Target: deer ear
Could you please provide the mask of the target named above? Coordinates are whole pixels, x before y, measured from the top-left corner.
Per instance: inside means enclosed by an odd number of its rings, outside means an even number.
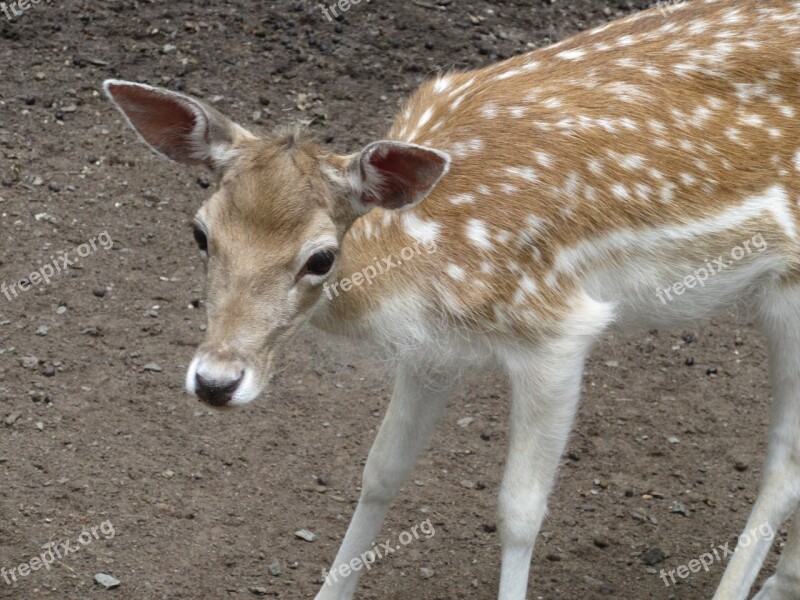
[[[356,194],[355,203],[358,210],[364,214],[375,207],[395,210],[415,205],[428,195],[450,168],[450,156],[444,152],[412,144],[392,141],[379,141],[369,145],[364,149],[353,163],[351,180]]]
[[[161,154],[179,163],[204,166],[213,171],[220,172],[236,158],[236,143],[255,137],[250,132],[226,118],[214,109],[193,98],[171,91],[142,84],[116,80],[105,80],[103,89],[132,127],[148,145]]]

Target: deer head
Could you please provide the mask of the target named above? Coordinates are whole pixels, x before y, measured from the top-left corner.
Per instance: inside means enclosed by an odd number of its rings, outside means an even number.
[[[324,302],[323,284],[336,276],[338,254],[346,233],[355,220],[374,208],[400,210],[420,202],[446,173],[450,157],[442,152],[412,144],[390,141],[376,141],[353,155],[339,156],[326,151],[298,130],[285,131],[263,138],[241,127],[202,102],[179,93],[135,83],[113,80],[104,83],[105,91],[143,141],[159,153],[176,162],[206,167],[216,176],[216,191],[197,211],[193,225],[194,237],[206,260],[208,325],[206,338],[193,359],[186,378],[187,390],[212,406],[235,406],[255,400],[266,387],[275,355]]]

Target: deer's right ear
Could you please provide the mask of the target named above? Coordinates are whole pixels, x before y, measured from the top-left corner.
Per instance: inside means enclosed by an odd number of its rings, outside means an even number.
[[[103,89],[132,127],[148,145],[161,154],[179,163],[204,166],[218,174],[237,157],[236,144],[242,141],[256,138],[253,134],[222,115],[214,109],[191,97],[167,90],[137,83],[115,80],[105,80]]]
[[[368,145],[353,161],[350,166],[350,180],[353,188],[355,208],[362,214],[376,207],[388,209],[403,209],[414,205],[423,200],[437,184],[448,172],[451,160],[448,154],[439,150],[408,143],[393,141],[380,141]]]

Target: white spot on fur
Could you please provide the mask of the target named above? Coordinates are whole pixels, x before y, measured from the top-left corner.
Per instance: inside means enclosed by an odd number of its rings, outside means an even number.
[[[506,245],[510,240],[512,236],[511,233],[505,230],[500,230],[495,237],[497,242],[502,245]]]
[[[476,77],[472,77],[466,82],[457,88],[450,92],[450,96],[456,96],[464,92],[468,88],[476,81]]]
[[[563,106],[563,102],[561,98],[555,97],[551,97],[542,102],[543,106],[550,109],[555,109],[559,108]]]
[[[473,152],[479,152],[483,150],[484,144],[483,139],[476,138],[471,140],[467,143],[469,150]]]
[[[463,282],[466,278],[466,274],[465,270],[461,267],[457,265],[451,263],[446,266],[445,271],[448,276],[457,281]]]
[[[583,58],[586,54],[585,50],[581,49],[575,49],[571,50],[565,51],[556,54],[557,57],[566,60],[579,60]]]
[[[518,186],[508,183],[503,183],[500,187],[505,194],[510,195],[516,194],[519,190]]]
[[[463,194],[459,194],[451,198],[450,201],[453,205],[470,204],[475,202],[475,197],[471,194],[465,193]]]
[[[615,183],[611,188],[612,193],[619,199],[625,201],[630,200],[631,196],[630,192],[627,187],[620,183]]]
[[[546,168],[551,168],[554,163],[552,155],[546,152],[540,151],[536,151],[534,154],[539,165]]]
[[[760,115],[754,114],[748,114],[748,115],[741,116],[739,120],[742,124],[747,125],[754,127],[763,127],[764,123],[763,119]]]
[[[435,83],[433,88],[434,92],[438,93],[442,93],[448,90],[451,86],[453,82],[452,77],[446,76],[438,79]]]
[[[489,250],[493,248],[493,245],[490,239],[489,231],[484,222],[478,219],[470,219],[466,225],[466,234],[469,240],[477,247],[484,250]]]
[[[700,20],[691,23],[688,28],[689,33],[692,35],[698,35],[704,33],[709,28],[709,23],[705,21]]]
[[[538,286],[535,280],[526,274],[521,277],[519,284],[521,289],[527,294],[533,295],[538,292]]]
[[[667,183],[662,186],[660,197],[660,202],[667,204],[672,202],[674,198],[674,191],[676,187],[674,183]]]
[[[483,116],[488,119],[493,119],[497,117],[498,112],[498,108],[496,104],[492,102],[489,102],[482,107],[481,110]]]
[[[532,168],[528,167],[509,167],[505,169],[507,173],[514,176],[519,177],[528,181],[533,182],[537,182],[539,179],[535,172]]]
[[[433,108],[428,108],[423,114],[420,119],[417,125],[416,129],[418,130],[428,123],[433,115]]]
[[[401,219],[405,233],[410,237],[422,243],[426,244],[435,243],[441,229],[441,225],[434,221],[427,221],[420,218],[413,212],[406,211],[402,213]]]
[[[497,81],[502,81],[520,74],[523,72],[519,69],[511,69],[511,70],[501,73],[494,78]]]
[[[466,97],[466,94],[463,94],[454,100],[450,107],[450,110],[456,110],[460,105]]]

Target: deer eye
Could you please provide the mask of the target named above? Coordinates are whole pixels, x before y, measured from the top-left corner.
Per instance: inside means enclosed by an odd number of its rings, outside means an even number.
[[[199,248],[203,252],[208,252],[208,241],[207,236],[203,230],[196,226],[193,229],[193,235],[196,242]]]
[[[335,252],[331,250],[327,250],[317,252],[310,257],[305,266],[301,274],[309,274],[319,276],[327,274],[331,269],[335,260],[336,256]]]

